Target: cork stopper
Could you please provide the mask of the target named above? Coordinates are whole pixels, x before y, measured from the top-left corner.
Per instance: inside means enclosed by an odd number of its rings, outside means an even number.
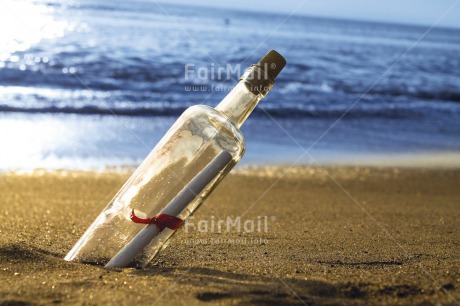
[[[250,67],[241,78],[245,80],[247,89],[256,95],[260,94],[264,96],[269,92],[275,81],[275,79],[284,67],[286,64],[286,60],[279,53],[274,50],[270,50],[259,62],[259,63]]]
[[[259,62],[257,65],[262,67],[265,71],[271,78],[275,79],[284,67],[286,65],[286,61],[283,56],[278,53],[278,52],[274,50],[270,50]]]

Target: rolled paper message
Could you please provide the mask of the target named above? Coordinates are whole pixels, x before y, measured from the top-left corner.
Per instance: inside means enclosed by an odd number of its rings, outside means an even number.
[[[133,210],[131,214],[131,221],[138,223],[147,223],[148,225],[142,230],[129,242],[106,264],[105,268],[122,268],[128,266],[134,259],[156,236],[160,234],[163,229],[167,227],[175,230],[183,222],[177,216],[199,195],[200,195],[205,188],[232,160],[232,155],[226,151],[222,151],[199,173],[196,175],[158,215],[152,218],[144,219],[139,218],[135,215]]]

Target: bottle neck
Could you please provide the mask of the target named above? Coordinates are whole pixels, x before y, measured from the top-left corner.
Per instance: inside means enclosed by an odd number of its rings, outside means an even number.
[[[265,76],[255,74],[262,73],[264,72],[256,66],[251,66],[241,78],[239,82],[225,98],[217,105],[216,109],[222,113],[238,128],[241,126],[257,105],[259,101],[266,96],[273,85],[274,80],[270,79]]]

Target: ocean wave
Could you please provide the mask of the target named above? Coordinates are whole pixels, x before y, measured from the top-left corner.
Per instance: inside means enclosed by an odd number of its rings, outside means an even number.
[[[120,96],[125,95],[124,100],[137,101],[144,100],[149,94],[157,93],[182,95],[182,99],[187,99],[187,92],[186,87],[201,85],[211,89],[224,85],[228,87],[234,85],[234,80],[227,81],[191,78],[185,79],[183,68],[185,64],[179,63],[172,63],[163,65],[159,63],[148,63],[148,60],[132,59],[140,63],[129,65],[121,62],[106,60],[86,63],[82,65],[69,68],[59,63],[41,67],[37,69],[21,69],[21,63],[15,64],[19,67],[8,66],[1,69],[0,82],[5,86],[40,88],[51,87],[57,90],[63,89],[70,90],[86,90],[113,92]],[[380,97],[388,97],[390,101],[401,97],[409,99],[460,102],[460,92],[453,83],[421,85],[414,81],[408,84],[401,84],[394,82],[383,85],[378,84],[375,88],[368,90],[372,82],[360,80],[356,83],[346,82],[329,78],[320,82],[313,78],[305,78],[301,80],[290,81],[285,78],[278,81],[275,90],[282,94],[285,101],[305,99],[314,94],[321,94],[326,103],[344,99],[350,96],[359,96],[366,92],[367,99],[376,99]],[[209,92],[203,92],[203,99],[207,96]]]
[[[266,117],[267,115],[279,118],[323,118],[321,119],[338,118],[344,116],[348,118],[392,118],[396,119],[432,116],[436,113],[452,113],[452,109],[449,104],[443,108],[428,106],[430,105],[415,106],[407,105],[403,103],[399,104],[381,105],[371,105],[362,103],[354,105],[350,104],[322,106],[286,105],[265,104],[260,108],[256,108],[252,116],[257,117]],[[151,103],[125,103],[110,104],[106,103],[87,105],[83,105],[79,102],[74,105],[40,105],[38,104],[17,106],[13,105],[0,104],[0,112],[41,113],[56,113],[69,114],[92,115],[131,116],[147,117],[152,116],[172,116],[176,117],[182,114],[190,105],[178,104]],[[460,113],[458,109],[453,112]]]
[[[374,89],[368,92],[369,95],[379,95],[397,97],[408,97],[415,98],[423,100],[436,100],[456,102],[460,102],[460,91],[455,90],[443,89],[441,90],[437,89],[427,90],[420,88],[416,90],[407,90],[396,88],[390,89]]]

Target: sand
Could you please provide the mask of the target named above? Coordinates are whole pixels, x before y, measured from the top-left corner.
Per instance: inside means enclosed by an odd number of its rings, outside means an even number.
[[[0,173],[0,300],[6,305],[47,304],[115,304],[119,305],[152,304],[207,304],[366,305],[370,304],[397,305],[457,305],[460,300],[460,229],[458,223],[460,215],[460,170],[432,169],[347,167],[311,168],[263,167],[241,169],[227,177],[195,215],[195,223],[241,216],[241,220],[267,220],[267,231],[246,233],[233,230],[222,233],[181,228],[167,249],[145,269],[134,268],[107,270],[98,266],[67,262],[62,259],[129,175],[125,172],[35,171],[31,173]]]

